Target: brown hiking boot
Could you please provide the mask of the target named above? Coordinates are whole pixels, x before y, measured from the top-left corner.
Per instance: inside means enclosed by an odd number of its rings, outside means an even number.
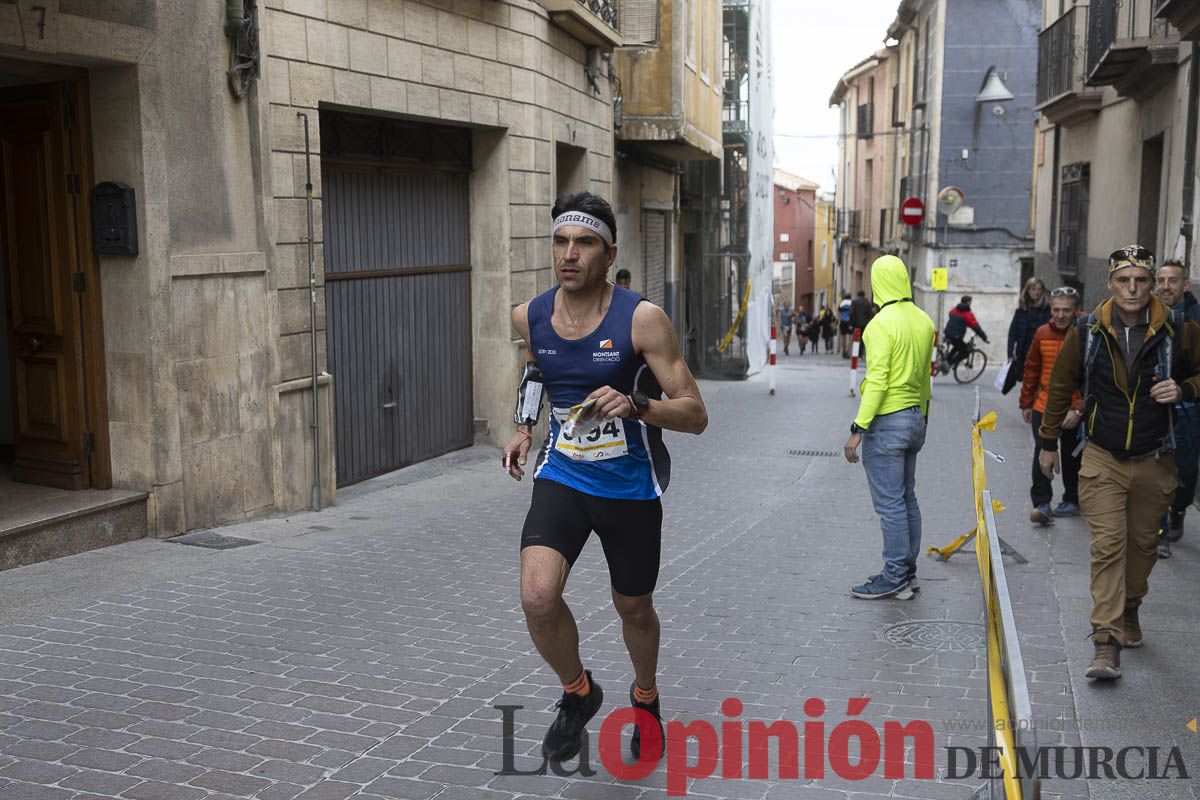
[[[1095,650],[1095,654],[1086,672],[1086,678],[1104,680],[1112,680],[1121,677],[1119,654],[1121,647],[1110,634],[1104,633],[1093,634]]]
[[[1127,606],[1124,613],[1124,618],[1123,647],[1132,648],[1137,648],[1142,646],[1143,642],[1143,636],[1138,615],[1138,606]]]

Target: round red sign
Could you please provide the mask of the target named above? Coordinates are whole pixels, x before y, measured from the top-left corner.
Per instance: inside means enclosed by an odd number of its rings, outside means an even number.
[[[925,214],[925,208],[923,203],[919,198],[913,197],[909,197],[903,201],[900,211],[900,216],[903,223],[911,226],[915,226],[919,225],[923,222]]]

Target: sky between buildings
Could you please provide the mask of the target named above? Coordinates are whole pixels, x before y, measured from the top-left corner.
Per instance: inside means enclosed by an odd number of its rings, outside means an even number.
[[[835,184],[839,122],[837,109],[828,107],[828,101],[840,76],[852,66],[882,47],[887,28],[894,18],[900,0],[771,0],[775,86],[775,130],[776,166],[821,184],[823,190],[831,192]]]

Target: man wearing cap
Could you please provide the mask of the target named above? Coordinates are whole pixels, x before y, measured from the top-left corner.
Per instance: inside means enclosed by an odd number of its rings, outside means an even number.
[[[1170,314],[1170,309],[1154,295],[1154,256],[1148,249],[1133,245],[1111,253],[1109,260],[1108,298],[1069,331],[1054,362],[1042,424],[1040,464],[1048,478],[1059,471],[1058,443],[1075,392],[1081,391],[1085,405],[1082,429],[1086,441],[1079,472],[1079,501],[1091,530],[1091,624],[1095,653],[1085,673],[1089,679],[1111,680],[1121,676],[1120,651],[1143,645],[1138,609],[1149,589],[1148,578],[1156,559],[1156,536],[1160,518],[1168,509],[1178,482],[1173,454],[1172,405],[1200,398],[1200,325]]]
[[[527,343],[525,377],[518,389],[515,432],[504,451],[504,467],[514,479],[521,480],[540,411],[542,385],[550,401],[549,433],[537,456],[531,504],[522,531],[520,594],[527,625],[536,648],[560,680],[564,691],[542,746],[543,757],[556,762],[571,758],[580,751],[585,726],[600,708],[604,693],[581,661],[576,621],[562,597],[566,579],[593,530],[598,534],[608,564],[612,596],[635,673],[629,696],[636,715],[651,727],[634,731],[631,750],[638,759],[643,735],[648,733],[649,758],[660,757],[664,740],[656,677],[660,629],[652,599],[659,572],[663,513],[660,499],[670,480],[670,459],[661,437],[664,429],[699,434],[707,427],[707,413],[696,383],[682,357],[671,321],[662,309],[607,279],[617,254],[615,216],[607,200],[585,192],[560,197],[553,207],[552,248],[557,286],[512,311],[513,326]],[[536,395],[530,388],[532,372],[538,377]]]

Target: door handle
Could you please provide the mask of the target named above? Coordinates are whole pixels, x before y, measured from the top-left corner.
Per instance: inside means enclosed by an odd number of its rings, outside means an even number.
[[[36,353],[40,351],[42,347],[42,342],[39,338],[35,336],[31,336],[29,340],[29,345],[32,352]]]
[[[396,401],[392,401],[383,404],[382,409],[388,410],[396,408],[398,404]]]

